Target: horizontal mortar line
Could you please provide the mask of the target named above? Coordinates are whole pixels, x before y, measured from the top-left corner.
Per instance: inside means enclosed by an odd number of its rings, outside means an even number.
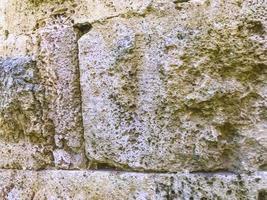
[[[205,176],[218,175],[229,175],[233,176],[246,175],[251,176],[249,175],[262,174],[266,174],[267,176],[267,171],[257,171],[251,172],[237,173],[229,171],[209,172],[204,171],[202,172],[150,172],[132,171],[118,170],[114,170],[106,169],[108,170],[102,169],[95,170],[89,169],[49,169],[35,170],[25,169],[27,170],[20,169],[4,168],[0,168],[0,173],[4,171],[24,172],[44,173],[45,172],[77,172],[84,173],[82,172],[94,173],[101,172],[105,173],[124,174],[128,173],[131,174],[139,174],[164,175],[201,175]]]

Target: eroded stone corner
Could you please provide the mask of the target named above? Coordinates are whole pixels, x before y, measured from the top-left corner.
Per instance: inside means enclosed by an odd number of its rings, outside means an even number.
[[[0,63],[0,133],[1,137],[0,142],[1,149],[0,154],[0,168],[15,169],[42,169],[47,167],[53,165],[52,153],[54,140],[54,132],[53,123],[50,121],[46,111],[47,103],[45,95],[45,89],[41,82],[41,76],[35,62],[29,57],[18,57],[14,58],[1,58]]]

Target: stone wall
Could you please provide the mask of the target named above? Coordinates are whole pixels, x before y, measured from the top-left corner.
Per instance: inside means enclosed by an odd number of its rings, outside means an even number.
[[[266,0],[142,0],[1,0],[0,5],[0,188],[0,199],[164,199],[168,200],[175,199],[201,200],[210,199],[267,199],[267,4]]]

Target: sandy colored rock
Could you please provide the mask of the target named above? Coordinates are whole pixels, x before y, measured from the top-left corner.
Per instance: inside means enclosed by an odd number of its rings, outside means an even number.
[[[51,165],[52,159],[51,153],[53,148],[53,125],[46,114],[46,110],[47,102],[44,95],[44,88],[41,83],[40,75],[35,63],[31,58],[23,57],[17,57],[19,58],[0,59],[0,133],[1,137],[0,142],[0,168],[6,168],[21,169],[27,168],[34,169],[42,168]]]
[[[167,3],[160,9],[160,5],[156,2],[142,15],[125,14],[102,22],[95,22],[90,32],[83,36],[79,41],[79,46],[84,126],[85,131],[86,147],[88,158],[96,162],[125,169],[161,171],[208,171],[225,170],[236,171],[265,169],[267,160],[266,126],[267,80],[266,71],[267,67],[266,50],[266,7],[260,2],[252,4],[245,2],[241,5],[231,2],[210,1],[210,3],[181,3],[179,9]]]
[[[78,45],[77,43],[78,37],[73,27],[63,24],[59,19],[58,23],[51,24],[51,25],[39,30],[39,35],[38,35],[40,43],[38,55],[38,64],[46,90],[46,96],[49,102],[49,115],[52,120],[55,127],[55,133],[54,138],[56,149],[54,152],[54,158],[56,167],[69,168],[73,168],[86,167],[86,160],[84,155],[83,136],[83,130],[81,106],[81,99],[79,77]]]
[[[81,108],[78,63],[77,41],[76,34],[73,27],[69,28],[59,26],[59,30],[55,31],[53,26],[40,30],[38,37],[40,42],[38,47],[37,62],[29,57],[8,58],[0,60],[1,97],[0,122],[1,146],[5,147],[1,149],[1,164],[4,168],[29,169],[34,169],[51,167],[62,168],[86,168],[86,159],[84,155],[82,118]]]
[[[0,170],[0,197],[3,199],[18,199],[22,200],[31,199],[46,199],[50,200],[55,199],[77,199],[81,200],[92,199],[104,200],[113,199],[117,200],[122,199],[132,199],[161,200],[170,199],[174,200],[185,199],[227,199],[238,200],[242,199],[255,200],[253,199],[264,200],[261,198],[266,191],[267,183],[267,178],[266,173],[258,173],[249,175],[243,175],[239,176],[232,174],[160,174],[127,173],[102,171],[98,172],[88,171],[42,171],[38,172],[22,171]]]
[[[266,2],[262,0],[192,0],[188,1],[148,0],[1,0],[0,7],[0,199],[98,199],[181,200],[229,199],[238,200],[267,200],[267,194],[267,81],[267,44],[266,40],[267,24]]]

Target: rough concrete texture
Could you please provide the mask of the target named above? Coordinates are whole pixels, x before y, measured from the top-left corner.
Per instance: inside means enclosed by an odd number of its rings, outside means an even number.
[[[267,2],[263,0],[123,0],[1,0],[0,7],[0,199],[202,199],[267,199],[267,135]],[[102,169],[102,171],[87,171],[90,169]]]

